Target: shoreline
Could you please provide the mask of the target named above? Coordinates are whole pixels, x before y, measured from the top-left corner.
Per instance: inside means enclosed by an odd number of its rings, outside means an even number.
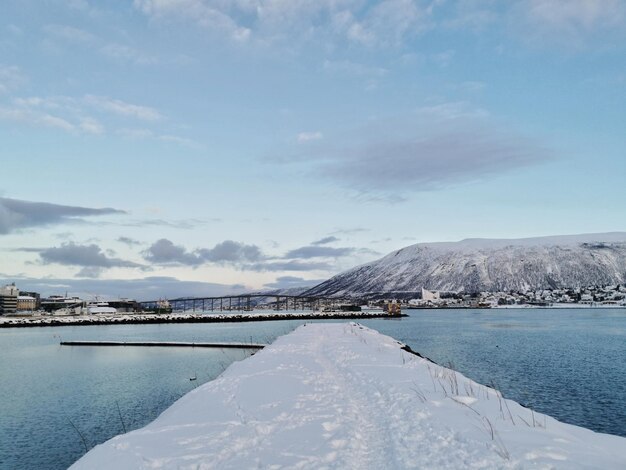
[[[142,324],[193,323],[221,323],[292,320],[341,319],[349,320],[375,318],[400,318],[408,316],[407,314],[393,315],[387,313],[347,312],[329,312],[327,313],[307,313],[299,314],[295,313],[249,314],[183,314],[133,314],[109,316],[103,316],[93,315],[89,316],[43,317],[32,318],[18,317],[0,317],[0,328],[20,328],[43,327],[76,326],[107,325]]]

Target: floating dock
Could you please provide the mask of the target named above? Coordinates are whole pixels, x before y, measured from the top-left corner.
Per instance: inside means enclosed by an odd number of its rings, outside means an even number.
[[[215,343],[179,342],[152,342],[148,341],[136,342],[106,341],[61,341],[59,345],[66,346],[123,346],[156,347],[184,347],[207,348],[229,348],[252,349],[261,349],[265,347],[265,344],[253,343]]]

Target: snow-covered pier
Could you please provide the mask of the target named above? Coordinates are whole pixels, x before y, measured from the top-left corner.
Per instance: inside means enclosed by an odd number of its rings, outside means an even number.
[[[72,469],[152,469],[331,468],[343,469],[468,468],[626,469],[626,439],[562,423],[502,397],[501,393],[403,349],[404,345],[391,338],[354,323],[305,324],[248,359],[231,365],[218,379],[200,386],[180,399],[148,426],[114,438],[94,448],[73,465]]]

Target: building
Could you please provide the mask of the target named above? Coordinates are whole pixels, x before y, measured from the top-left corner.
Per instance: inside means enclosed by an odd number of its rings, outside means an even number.
[[[35,299],[35,305],[33,309],[32,310],[39,310],[41,306],[41,297],[40,293],[37,292],[20,290],[20,296],[27,296],[31,297]],[[18,306],[18,311],[19,309],[19,304]],[[30,307],[28,310],[31,310]],[[19,297],[18,300],[19,302]]]
[[[37,300],[35,297],[27,295],[19,295],[17,298],[17,311],[33,311],[37,309]]]
[[[17,310],[17,303],[19,292],[19,290],[14,283],[0,288],[0,315],[11,314],[15,313]]]
[[[434,291],[430,291],[423,288],[422,289],[422,295],[421,297],[423,301],[433,301],[440,300],[440,292]]]

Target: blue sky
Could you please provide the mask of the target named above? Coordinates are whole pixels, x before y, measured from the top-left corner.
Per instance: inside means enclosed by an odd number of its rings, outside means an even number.
[[[58,291],[138,297],[211,294],[312,283],[411,243],[476,237],[501,238],[626,230],[626,138],[626,4],[618,0],[430,0],[137,0],[133,2],[73,0],[7,0],[0,7],[0,278],[47,293]]]

